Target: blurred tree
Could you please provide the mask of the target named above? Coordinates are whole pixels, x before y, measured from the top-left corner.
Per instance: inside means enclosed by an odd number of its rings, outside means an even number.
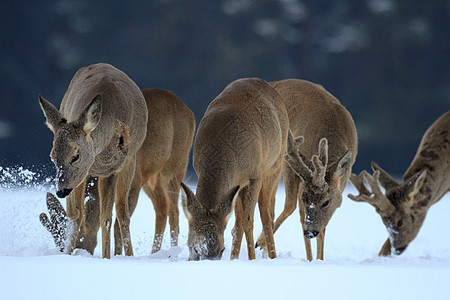
[[[0,103],[0,166],[23,165],[27,167],[51,166],[48,156],[51,146],[52,134],[43,123],[44,119],[37,100],[39,93],[58,106],[72,77],[80,67],[101,61],[110,63],[123,70],[142,88],[153,87],[171,89],[193,110],[199,123],[208,104],[230,81],[242,77],[260,77],[269,81],[291,77],[307,79],[321,84],[338,98],[352,113],[358,129],[360,150],[354,170],[368,169],[370,160],[375,160],[392,173],[401,174],[409,164],[427,127],[450,107],[450,40],[448,35],[450,8],[448,1],[360,0],[321,1],[303,0],[238,0],[204,1],[160,0],[148,1],[27,0],[19,2],[1,1],[0,77],[3,99]]]

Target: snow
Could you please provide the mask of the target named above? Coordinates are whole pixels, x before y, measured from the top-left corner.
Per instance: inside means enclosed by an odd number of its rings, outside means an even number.
[[[447,282],[450,277],[450,238],[447,231],[450,226],[450,193],[432,207],[418,236],[401,256],[383,258],[376,256],[388,235],[386,230],[375,210],[369,204],[353,202],[346,197],[327,227],[325,243],[325,261],[306,262],[298,211],[294,212],[279,229],[275,236],[276,247],[278,258],[274,260],[263,258],[262,251],[257,250],[257,260],[248,261],[244,237],[239,260],[230,261],[231,229],[234,223],[234,215],[230,218],[225,234],[226,249],[222,261],[187,262],[188,250],[186,243],[188,232],[187,221],[180,206],[180,231],[179,246],[170,248],[169,226],[167,226],[162,249],[159,253],[150,255],[154,231],[154,212],[151,202],[144,193],[140,194],[138,206],[131,220],[131,234],[135,257],[118,256],[108,260],[101,259],[101,245],[97,246],[93,257],[81,249],[70,256],[59,252],[54,244],[51,236],[39,222],[39,213],[46,212],[45,195],[47,191],[54,191],[53,187],[38,185],[25,185],[16,187],[0,187],[0,288],[3,299],[124,299],[132,298],[183,299],[310,299],[416,299],[425,298],[450,299],[450,289]],[[276,216],[281,212],[284,204],[284,189],[281,184],[277,195]],[[259,213],[256,209],[254,234],[256,240],[261,231]],[[356,193],[350,184],[343,194]],[[313,253],[315,253],[315,240],[313,240]],[[97,240],[101,241],[100,230]]]

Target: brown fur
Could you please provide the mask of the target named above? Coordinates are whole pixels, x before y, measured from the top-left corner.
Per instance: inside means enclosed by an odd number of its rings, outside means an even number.
[[[184,103],[170,91],[155,89],[143,89],[143,93],[148,107],[148,114],[147,135],[142,146],[137,155],[137,167],[131,187],[129,202],[129,208],[131,215],[137,204],[139,192],[141,187],[152,201],[155,211],[155,231],[152,254],[160,250],[168,216],[169,218],[171,245],[175,247],[178,243],[179,227],[179,219],[178,200],[180,185],[184,178],[189,160],[189,153],[193,142],[195,127],[194,115]],[[122,246],[119,228],[116,219],[115,230],[115,254],[121,254]]]
[[[76,244],[78,232],[83,221],[84,209],[84,198],[86,187],[86,179],[88,175],[98,177],[100,204],[100,225],[102,229],[102,257],[110,258],[110,233],[112,221],[112,211],[115,200],[117,214],[122,234],[126,242],[125,247],[127,256],[133,253],[130,239],[127,197],[136,162],[136,154],[143,142],[146,134],[147,112],[144,98],[138,87],[126,74],[110,65],[101,63],[82,68],[75,74],[63,99],[59,111],[51,104],[40,96],[40,103],[47,120],[48,127],[54,132],[54,140],[51,155],[57,169],[58,183],[58,196],[63,197],[67,196],[67,211],[69,219],[66,252],[72,252]]]
[[[154,253],[160,250],[168,215],[169,220],[171,239],[171,245],[175,247],[178,243],[179,225],[178,196],[181,183],[186,173],[190,149],[193,141],[195,126],[194,115],[180,99],[170,91],[157,89],[143,89],[143,94],[147,103],[148,113],[147,133],[143,144],[137,154],[136,170],[128,198],[129,212],[131,217],[136,207],[141,187],[152,200],[156,215],[155,224],[155,233],[152,251]],[[99,216],[98,185],[96,180],[87,182],[88,188],[86,192],[86,197],[91,200],[86,203],[85,221],[80,228],[76,248],[84,249],[93,254],[97,241],[97,233],[99,226]],[[115,248],[115,255],[121,254],[123,245],[117,218],[114,226]],[[53,225],[57,228],[60,227],[58,223]],[[51,223],[47,219],[46,224]],[[63,216],[65,211],[60,212]]]
[[[204,259],[220,259],[224,249],[223,235],[228,219],[232,212],[235,203],[236,222],[233,231],[233,242],[231,254],[232,259],[238,258],[243,235],[245,231],[249,259],[255,259],[253,236],[254,205],[258,202],[265,237],[268,242],[269,258],[275,258],[276,254],[273,236],[273,218],[270,212],[280,179],[285,151],[288,126],[287,114],[281,98],[271,86],[261,79],[248,78],[234,81],[227,86],[222,93],[211,102],[199,126],[194,145],[193,165],[198,175],[198,184],[195,196],[187,186],[183,185],[182,204],[189,222],[189,230],[188,243],[191,260]]]
[[[359,202],[367,202],[375,207],[389,233],[389,237],[379,252],[380,257],[390,255],[392,250],[397,254],[401,254],[417,235],[422,225],[429,207],[439,201],[450,189],[450,111],[443,115],[431,125],[424,135],[414,158],[403,177],[403,183],[398,183],[385,171],[376,164],[372,162],[373,176],[364,171],[358,176],[352,174],[351,181],[361,195],[348,195],[352,199]],[[385,190],[384,195],[377,184],[381,184]],[[364,184],[365,180],[370,186],[370,191]]]
[[[281,95],[289,116],[290,129],[292,134],[288,140],[288,152],[283,171],[283,176],[286,192],[285,208],[274,224],[274,231],[292,214],[296,207],[298,199],[302,228],[305,234],[304,239],[308,261],[312,260],[310,238],[317,235],[317,259],[323,259],[325,229],[334,212],[342,204],[342,193],[347,184],[357,153],[357,138],[356,129],[352,117],[340,102],[321,86],[307,81],[294,79],[288,79],[271,83],[277,92]],[[264,245],[265,243],[262,236],[258,240],[258,245]]]

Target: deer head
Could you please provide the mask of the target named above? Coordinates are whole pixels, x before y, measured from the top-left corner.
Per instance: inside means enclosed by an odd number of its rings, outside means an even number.
[[[201,260],[205,259],[220,260],[224,250],[224,232],[229,218],[233,212],[234,206],[240,187],[238,186],[233,189],[219,201],[216,207],[209,209],[204,208],[198,199],[193,193],[185,184],[181,183],[182,189],[182,206],[189,223],[188,245],[190,254],[189,255],[189,260]]]
[[[56,107],[46,100],[41,96],[39,96],[39,102],[46,118],[46,123],[49,128],[54,134],[53,146],[50,156],[57,169],[57,196],[63,198],[70,194],[72,190],[84,181],[95,159],[95,155],[91,133],[97,126],[101,117],[101,99],[98,94],[85,108],[76,120],[72,122],[68,122],[61,114]]]
[[[328,142],[326,138],[322,138],[319,143],[318,150],[318,155],[313,155],[311,161],[307,158],[299,151],[299,147],[304,141],[303,137],[294,138],[292,133],[289,129],[287,151],[285,160],[295,173],[303,180],[301,200],[302,200],[305,208],[304,233],[307,238],[312,238],[317,236],[323,228],[325,228],[335,211],[342,204],[342,197],[341,182],[351,167],[352,153],[349,149],[338,161],[332,164],[328,164]]]
[[[373,177],[364,171],[359,175],[352,174],[350,180],[359,193],[359,196],[348,195],[350,199],[359,202],[366,202],[374,206],[377,212],[381,217],[383,222],[387,229],[391,246],[394,253],[400,255],[417,235],[424,221],[429,206],[427,196],[422,193],[421,189],[425,181],[427,170],[419,171],[405,182],[401,184],[396,181],[385,171],[379,167],[376,163],[372,163],[372,168],[374,172]],[[385,193],[381,192],[380,185],[385,189]],[[365,183],[367,183],[370,189],[366,187]]]

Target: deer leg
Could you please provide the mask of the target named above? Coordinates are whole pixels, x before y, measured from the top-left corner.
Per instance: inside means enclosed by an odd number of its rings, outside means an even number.
[[[128,203],[127,203],[130,219],[137,205],[140,189],[140,184],[138,170],[135,170],[135,174],[131,183],[130,188],[128,194]],[[114,225],[114,236],[115,246],[114,255],[121,255],[123,248],[123,242],[119,222],[117,216]]]
[[[256,258],[255,254],[254,239],[253,233],[254,223],[254,212],[256,204],[258,200],[258,193],[261,189],[261,182],[257,181],[251,180],[247,188],[242,191],[242,207],[243,211],[242,216],[242,224],[246,239],[248,252],[248,259],[251,260]],[[268,200],[268,208],[269,210],[270,203]],[[270,215],[269,211],[266,212]]]
[[[118,176],[116,173],[106,177],[100,177],[99,180],[100,210],[100,225],[102,229],[102,258],[110,258],[111,253],[110,252],[111,245],[110,240],[112,220],[112,211],[114,204],[114,200],[118,178]]]
[[[86,183],[85,202],[85,207],[84,222],[82,222],[79,234],[77,240],[76,248],[84,249],[93,255],[95,248],[97,244],[97,235],[100,224],[99,218],[100,212],[100,204],[98,188],[98,179],[94,177],[89,177]]]
[[[325,230],[327,228],[323,228],[317,237],[317,259],[322,260],[324,260],[324,248]]]
[[[131,239],[130,226],[130,217],[128,201],[130,188],[135,172],[136,160],[135,156],[127,159],[127,161],[120,171],[118,175],[118,180],[116,193],[115,198],[116,214],[120,229],[124,250],[126,256],[133,256],[133,251]]]
[[[84,220],[83,221],[84,211],[84,198],[86,185],[86,181],[85,181],[74,189],[71,194],[68,195],[66,199],[67,214],[69,218],[69,221],[67,225],[67,230],[64,253],[72,253],[76,246],[80,229]]]
[[[388,238],[382,247],[378,255],[381,256],[387,256],[391,255],[391,246],[390,239]]]
[[[268,182],[270,183],[266,185],[263,184],[260,191],[259,195],[258,204],[265,238],[268,255],[270,259],[276,258],[276,253],[274,240],[273,233],[273,220],[270,213],[270,202],[276,190],[276,186],[272,182]]]
[[[295,174],[289,166],[284,168],[283,176],[285,187],[286,197],[284,209],[280,215],[275,222],[274,227],[274,231],[275,233],[282,223],[293,213],[296,208],[297,204],[297,199],[299,191],[299,187],[301,183],[301,178],[295,175]]]
[[[154,190],[151,189],[148,183],[143,186],[143,190],[149,197],[152,201],[154,207],[155,213],[155,232],[153,241],[152,252],[150,253],[157,253],[161,248],[162,242],[167,221],[168,211],[168,203],[166,195],[158,179],[158,181]]]
[[[243,234],[243,224],[242,226],[243,220],[242,196],[242,192],[248,187],[246,187],[240,191],[237,200],[236,198],[235,209],[234,207],[235,213],[235,224],[232,230],[232,248],[231,252],[230,259],[239,259],[239,257],[241,245]]]
[[[179,217],[178,200],[179,196],[180,184],[182,180],[178,180],[175,178],[168,184],[168,189],[169,209],[169,215],[170,237],[171,247],[174,247],[178,245],[178,236],[180,231],[179,228]]]
[[[308,261],[312,261],[313,257],[312,255],[311,240],[307,238],[304,234],[304,227],[305,215],[305,211],[303,202],[301,198],[301,190],[299,190],[298,198],[299,208],[300,217],[301,225],[301,236],[302,234],[304,240],[305,248],[307,259]]]
[[[123,245],[122,235],[121,235],[119,222],[117,216],[114,223],[114,255],[122,255]]]
[[[297,204],[297,197],[299,189],[299,186],[301,182],[300,177],[296,176],[295,174],[289,166],[286,166],[283,172],[286,196],[284,208],[282,212],[275,221],[274,226],[273,232],[275,233],[284,221],[295,211]],[[257,246],[265,247],[264,236],[262,232],[257,241]],[[273,199],[273,206],[275,203],[275,199]]]

